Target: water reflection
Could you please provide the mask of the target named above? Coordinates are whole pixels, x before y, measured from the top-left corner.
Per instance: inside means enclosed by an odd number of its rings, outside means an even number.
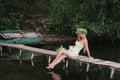
[[[62,80],[61,75],[56,73],[53,71],[47,73],[50,74],[54,80]]]
[[[31,60],[31,64],[34,68],[34,62],[35,61]]]
[[[21,65],[23,62],[23,61],[22,57],[19,57],[19,61]],[[34,60],[28,60],[30,61],[32,66],[34,67]]]
[[[80,73],[80,74],[79,73],[76,73],[75,74],[73,73],[71,74],[71,71],[68,71],[68,70],[62,71],[62,73],[61,72],[59,72],[59,75],[57,71],[50,71],[50,72],[47,72],[47,74],[51,75],[52,78],[53,80],[68,80],[69,79],[69,80],[99,80],[99,79],[96,78],[96,79],[92,79],[92,78],[91,79],[89,75],[83,73],[83,74]],[[66,72],[68,72],[66,73]],[[101,80],[101,79],[100,80]]]

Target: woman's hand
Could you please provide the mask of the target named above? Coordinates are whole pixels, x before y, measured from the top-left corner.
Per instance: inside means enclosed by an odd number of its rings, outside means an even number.
[[[69,48],[70,49],[75,47],[70,45]]]
[[[95,59],[93,57],[89,57],[91,59]]]

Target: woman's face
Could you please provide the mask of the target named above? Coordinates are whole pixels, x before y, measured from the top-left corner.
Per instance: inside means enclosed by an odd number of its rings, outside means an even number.
[[[84,39],[85,38],[85,34],[84,33],[80,33],[78,34],[80,38]]]

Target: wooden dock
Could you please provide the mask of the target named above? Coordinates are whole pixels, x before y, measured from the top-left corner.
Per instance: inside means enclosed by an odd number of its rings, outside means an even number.
[[[88,73],[90,66],[90,64],[98,65],[99,67],[103,67],[110,68],[111,71],[110,76],[111,80],[113,78],[115,70],[120,70],[120,63],[118,63],[111,61],[107,61],[100,59],[91,59],[85,56],[81,56],[81,55],[77,57],[68,57],[71,59],[75,61],[81,63],[79,64],[84,63],[88,64],[87,65],[86,70]],[[34,57],[34,53],[35,55],[36,53],[41,55],[45,55],[49,56],[48,61],[49,64],[51,60],[52,55],[53,56],[56,56],[58,54],[54,51],[43,49],[31,47],[20,44],[14,44],[4,43],[0,43],[0,45],[1,57],[3,55],[2,51],[3,53],[2,48],[4,46],[9,47],[11,50],[11,48],[15,48],[19,49],[19,55],[21,56],[22,55],[22,51],[28,51],[32,53],[31,58],[32,61]],[[66,61],[66,69],[68,66],[68,61]]]

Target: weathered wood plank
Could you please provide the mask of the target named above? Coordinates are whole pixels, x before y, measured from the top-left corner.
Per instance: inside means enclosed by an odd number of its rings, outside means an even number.
[[[1,34],[2,36],[5,37],[6,40],[6,36],[7,38],[16,38],[16,37],[21,37],[22,38],[22,37],[39,37],[43,35],[39,33],[36,33],[36,32],[14,32],[14,33],[3,33],[3,35]],[[4,36],[3,35],[4,35]]]
[[[18,49],[32,52],[40,54],[49,55],[54,56],[58,54],[54,51],[48,50],[37,48],[26,46],[25,46],[21,44],[12,44],[4,43],[0,43],[1,46],[5,46],[14,48],[18,48]]]

